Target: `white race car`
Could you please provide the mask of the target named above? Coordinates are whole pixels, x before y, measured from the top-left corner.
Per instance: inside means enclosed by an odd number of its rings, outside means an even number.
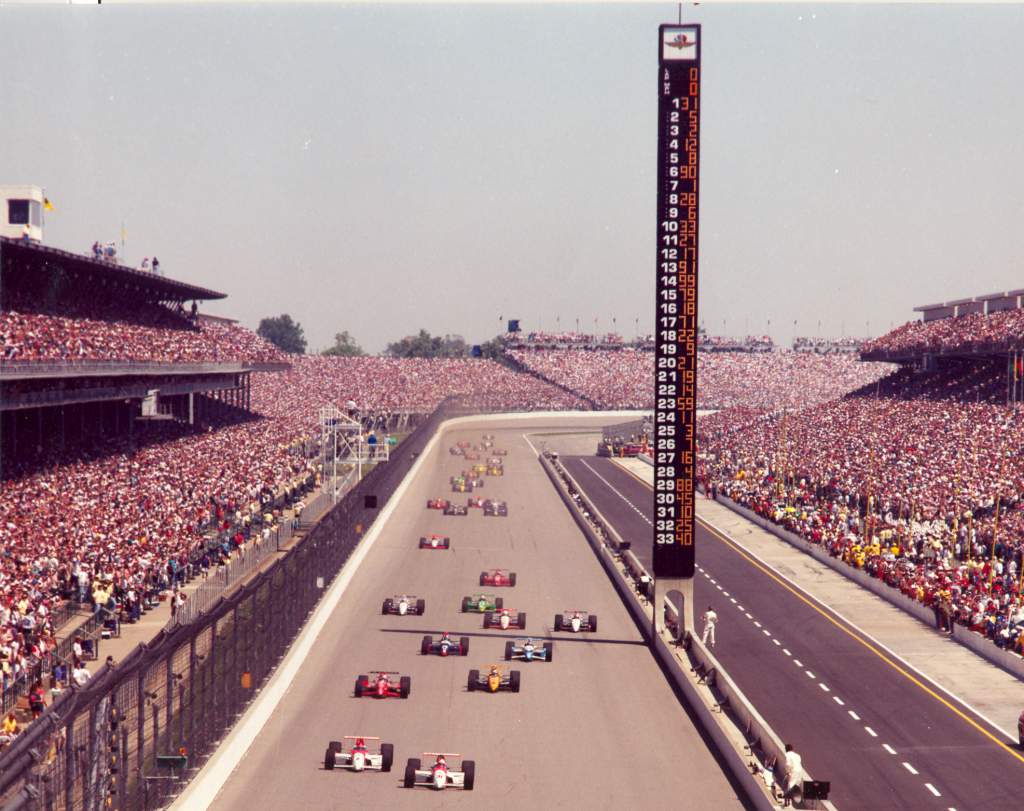
[[[474,786],[475,772],[475,762],[471,760],[463,760],[461,755],[453,753],[423,753],[422,757],[428,759],[434,757],[434,762],[427,768],[422,768],[421,758],[410,758],[407,763],[404,779],[404,787],[427,786],[439,790],[451,787],[472,790]],[[456,769],[448,764],[448,758],[458,758],[461,766]]]
[[[354,771],[377,770],[389,772],[393,763],[394,747],[389,743],[381,743],[381,738],[366,736],[344,736],[343,741],[331,741],[326,749],[324,766],[327,771],[337,768],[346,768]]]
[[[586,610],[567,610],[555,616],[554,625],[554,631],[567,631],[576,632],[597,630],[597,619],[596,615],[587,614]]]
[[[388,598],[383,601],[382,610],[382,614],[397,614],[403,616],[409,614],[422,615],[425,610],[425,600],[419,599],[414,595],[407,595],[403,594]]]

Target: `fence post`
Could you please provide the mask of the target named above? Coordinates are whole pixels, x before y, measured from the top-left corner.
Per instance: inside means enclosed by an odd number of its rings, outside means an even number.
[[[73,802],[74,796],[75,762],[74,755],[75,746],[74,735],[74,714],[70,713],[65,728],[64,756],[65,760],[65,784],[64,788],[65,800],[65,807],[69,809],[75,807]]]
[[[166,661],[166,718],[165,723],[167,739],[165,746],[165,751],[172,751],[172,743],[171,738],[174,696],[173,687],[174,681],[173,666],[173,648],[166,656],[165,663]]]
[[[116,808],[120,811],[125,811],[128,806],[127,789],[129,733],[128,726],[121,724],[121,751],[119,761],[118,786]]]
[[[193,633],[190,640],[189,662],[188,669],[188,687],[189,691],[188,710],[188,737],[183,736],[188,743],[190,755],[195,748],[195,743],[193,739],[195,734],[196,692],[195,678],[196,646],[196,635]]]

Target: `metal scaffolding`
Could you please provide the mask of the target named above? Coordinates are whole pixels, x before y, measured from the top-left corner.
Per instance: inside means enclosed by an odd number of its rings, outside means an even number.
[[[343,493],[349,479],[355,474],[355,482],[362,479],[364,463],[388,462],[390,454],[390,444],[388,436],[379,437],[376,431],[364,432],[363,421],[355,417],[347,415],[334,406],[324,406],[319,409],[319,423],[321,431],[320,458],[322,477],[322,491],[331,495],[335,503]]]

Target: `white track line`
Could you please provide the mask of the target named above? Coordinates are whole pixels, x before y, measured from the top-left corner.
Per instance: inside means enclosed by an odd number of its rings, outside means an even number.
[[[908,762],[903,762],[902,765],[913,775],[917,775],[920,773]]]
[[[702,516],[700,522],[711,528],[737,546],[780,580],[784,581],[794,590],[841,621],[897,661],[904,667],[955,701],[988,724],[993,729],[1003,733],[1012,744],[1016,743],[1018,737],[1001,727],[962,698],[910,663],[900,655],[868,633],[837,610],[796,583],[727,532]]]
[[[891,755],[895,755],[898,753],[888,744],[883,744],[883,749],[884,749]]]
[[[941,793],[930,783],[925,783],[925,787],[936,797],[940,797]]]
[[[864,728],[867,733],[873,738],[878,737],[877,733],[869,726],[865,726]],[[906,765],[908,764],[903,764]]]

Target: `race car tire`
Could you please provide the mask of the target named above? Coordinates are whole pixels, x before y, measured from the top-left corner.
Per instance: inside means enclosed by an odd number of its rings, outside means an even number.
[[[526,613],[521,611],[518,615],[518,628],[521,630],[525,630],[526,626]]]
[[[472,602],[469,598],[463,598],[462,603],[462,607],[461,609],[463,613],[468,612]]]
[[[520,692],[521,682],[521,675],[519,670],[512,670],[510,673],[510,690],[515,693]]]
[[[342,743],[339,741],[331,741],[328,745],[328,750],[332,752],[337,753],[342,751]]]
[[[495,606],[498,610],[503,608],[503,598],[499,597],[498,596],[495,600]]]
[[[423,549],[426,544],[426,539],[422,537],[421,537],[419,541],[419,547]]]
[[[473,790],[475,779],[475,762],[471,760],[463,761],[462,768],[464,775],[463,789],[467,790]]]
[[[512,572],[509,578],[510,586],[515,588],[517,581],[517,576],[515,572]]]
[[[504,657],[505,660],[508,661],[512,660],[514,646],[512,641],[507,641],[505,646]]]
[[[408,698],[411,691],[411,677],[407,676],[402,676],[400,679],[400,694],[401,698]]]
[[[325,751],[324,764],[324,769],[329,771],[335,769],[335,754],[333,750],[329,748]]]
[[[429,655],[431,651],[432,643],[432,637],[427,635],[422,638],[421,645],[421,655]]]
[[[382,614],[387,616],[392,603],[391,599],[384,599],[382,606]]]
[[[484,613],[484,623],[483,621],[484,628],[490,628],[492,624],[493,620],[493,613],[489,611]]]
[[[416,610],[418,615],[423,615],[425,612],[425,599],[418,599],[416,605]]]
[[[359,675],[356,680],[354,693],[356,697],[361,697],[363,693],[363,687],[364,683],[368,681],[368,675]]]
[[[469,671],[467,683],[467,688],[469,692],[474,692],[479,680],[479,670],[474,669]]]
[[[590,631],[597,631],[597,615],[589,615],[588,620]]]
[[[482,587],[486,585],[486,572],[481,572],[479,579],[479,585]]]
[[[381,743],[381,750],[382,759],[381,766],[381,771],[390,773],[393,762],[394,756],[394,748],[393,744],[387,743]]]
[[[403,784],[405,788],[411,788],[415,786],[416,780],[416,773],[420,766],[420,759],[410,758],[407,763],[405,771]]]
[[[559,631],[563,630],[562,622],[563,618],[561,614],[555,615],[554,626],[554,631]]]
[[[464,656],[468,655],[469,649],[469,645],[470,641],[468,637],[460,637],[460,655]]]
[[[546,661],[551,662],[553,658],[553,652],[554,642],[548,642],[546,646]]]

